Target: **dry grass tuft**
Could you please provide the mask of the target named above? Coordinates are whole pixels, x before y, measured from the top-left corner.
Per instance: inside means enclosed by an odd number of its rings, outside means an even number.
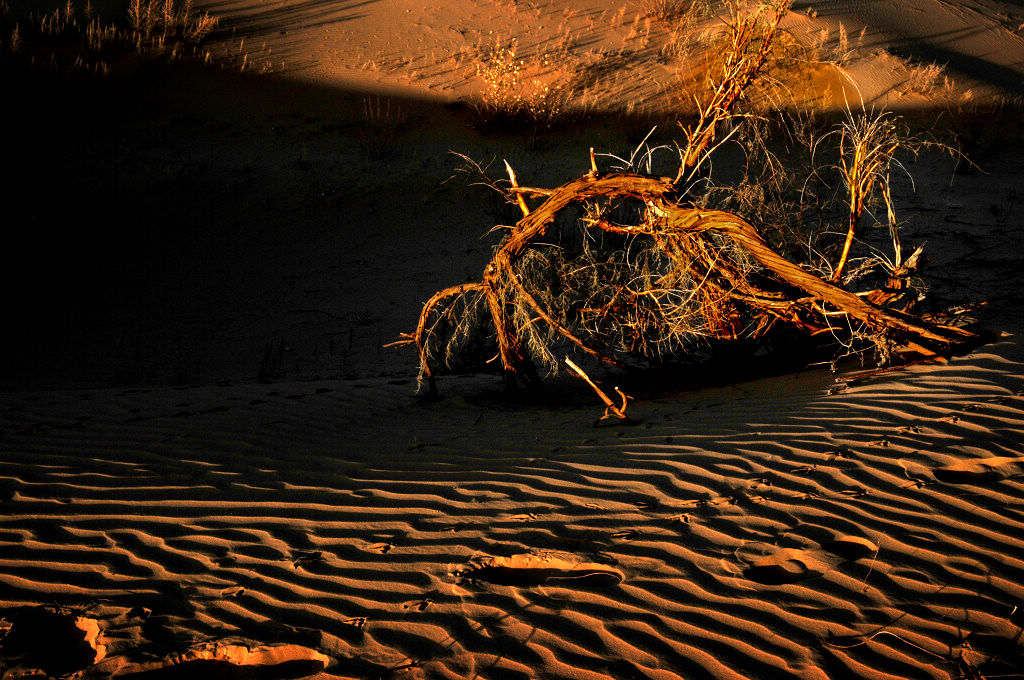
[[[862,51],[865,42],[866,32],[866,27],[854,38],[850,37],[844,25],[840,23],[834,38],[829,28],[825,28],[811,36],[811,47],[814,57],[818,61],[844,67],[856,60]]]
[[[907,79],[903,85],[903,90],[908,93],[927,95],[931,94],[940,89],[946,70],[945,65],[934,63],[918,64],[910,66]]]
[[[47,67],[55,71],[83,71],[101,74],[109,73],[111,62],[122,59],[131,54],[148,57],[165,56],[175,59],[190,54],[198,57],[200,44],[211,35],[217,24],[217,19],[205,12],[194,12],[191,0],[130,0],[126,15],[112,19],[101,17],[88,1],[82,7],[69,0],[66,4],[50,12],[41,12],[31,9],[14,12],[5,4],[0,5],[0,35],[10,36],[6,42],[7,54],[31,65]]]
[[[642,14],[649,18],[665,22],[672,22],[710,16],[713,12],[713,5],[711,0],[640,0],[639,4]]]
[[[850,113],[838,131],[840,138],[840,158],[838,168],[849,198],[848,204],[849,208],[847,234],[840,258],[831,277],[832,281],[840,281],[865,208],[876,188],[879,188],[886,207],[894,249],[894,269],[903,264],[897,224],[891,199],[890,178],[890,168],[895,162],[895,154],[900,148],[909,146],[908,136],[901,128],[896,117],[888,112],[876,114],[864,112],[857,114]]]
[[[555,57],[549,54],[543,54],[537,57],[526,57],[519,52],[518,40],[503,41],[476,47],[473,52],[477,77],[483,81],[483,90],[475,106],[481,122],[484,126],[501,125],[514,125],[518,123],[551,124],[564,112],[569,96],[567,87],[551,78]]]
[[[177,39],[192,43],[199,42],[215,29],[218,20],[207,12],[193,13],[192,0],[185,0],[179,5],[176,0],[130,0],[128,11],[129,22],[139,42],[157,40],[156,44],[161,47],[169,40]]]
[[[479,49],[476,67],[476,75],[483,80],[484,86],[483,102],[486,107],[498,111],[516,112],[525,105],[524,82],[523,72],[526,62],[517,55],[518,42],[514,40],[504,46],[497,44]]]

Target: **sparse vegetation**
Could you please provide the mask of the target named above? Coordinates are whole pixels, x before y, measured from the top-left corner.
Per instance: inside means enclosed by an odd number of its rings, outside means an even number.
[[[828,63],[838,66],[846,66],[855,60],[863,48],[866,34],[866,28],[862,29],[855,38],[851,38],[844,25],[840,22],[834,38],[829,28],[823,28],[811,37],[811,47],[813,51],[814,58],[821,62]]]
[[[483,90],[479,99],[475,104],[481,123],[485,125],[517,123],[524,121],[545,124],[553,121],[563,112],[568,94],[563,85],[552,80],[548,75],[554,57],[546,54],[536,58],[526,58],[519,53],[518,41],[512,40],[504,43],[499,42],[477,47],[474,52],[476,74],[483,82]]]
[[[914,64],[909,67],[907,79],[903,86],[906,92],[911,93],[925,95],[931,94],[939,88],[946,70],[944,65],[933,63]]]
[[[672,22],[683,21],[699,17],[706,17],[711,15],[713,11],[713,3],[709,0],[640,0],[639,5],[643,14],[647,17],[665,22]]]
[[[364,96],[361,101],[361,113],[363,121],[371,125],[393,126],[404,123],[407,117],[407,113],[393,98],[379,95]]]
[[[101,74],[109,73],[112,64],[131,55],[179,57],[188,55],[197,56],[201,53],[200,46],[216,27],[218,21],[208,13],[193,11],[192,0],[131,0],[125,15],[118,17],[103,17],[87,2],[81,6],[70,1],[50,12],[32,10],[15,12],[5,4],[0,6],[0,35],[8,36],[5,46],[8,58],[57,71],[83,71]]]

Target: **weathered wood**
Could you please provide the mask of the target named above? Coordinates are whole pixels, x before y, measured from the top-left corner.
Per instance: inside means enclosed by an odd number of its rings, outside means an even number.
[[[936,356],[974,337],[968,330],[932,323],[871,301],[873,296],[882,303],[893,297],[880,291],[850,292],[808,271],[774,252],[752,225],[733,213],[678,204],[671,199],[676,187],[667,179],[627,173],[596,175],[592,173],[552,191],[542,204],[522,218],[486,267],[482,282],[462,284],[437,292],[424,306],[413,338],[418,349],[423,374],[432,380],[433,374],[426,351],[427,320],[443,299],[475,290],[484,290],[495,333],[502,367],[509,378],[532,373],[532,367],[508,315],[509,296],[520,296],[544,323],[579,349],[605,363],[615,363],[613,358],[588,345],[551,314],[528,291],[514,271],[514,263],[535,240],[543,236],[560,212],[573,205],[598,198],[632,198],[644,202],[651,216],[635,226],[616,225],[600,220],[586,222],[587,228],[621,234],[647,235],[662,241],[665,247],[681,248],[705,269],[705,284],[723,303],[744,305],[761,333],[779,321],[791,324],[813,336],[833,329],[835,325],[821,314],[824,306],[859,322],[876,333],[888,335],[897,348],[927,356]],[[727,262],[708,257],[709,244],[696,245],[704,233],[713,231],[729,237],[765,268],[760,277],[772,277],[792,291],[769,290],[749,282]],[[723,333],[723,338],[736,337],[734,330]],[[722,284],[713,283],[713,277],[721,278]]]
[[[772,251],[760,236],[754,227],[734,214],[722,211],[705,211],[693,208],[662,206],[661,210],[666,214],[670,227],[683,230],[715,230],[728,235],[741,245],[765,267],[787,283],[835,307],[839,310],[877,330],[892,329],[900,331],[910,336],[932,341],[947,346],[958,339],[937,327],[917,322],[904,315],[889,311],[868,302],[860,297],[814,275]]]

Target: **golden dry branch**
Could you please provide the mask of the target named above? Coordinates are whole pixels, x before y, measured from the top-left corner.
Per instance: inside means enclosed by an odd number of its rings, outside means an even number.
[[[780,320],[814,334],[855,324],[887,340],[895,352],[931,357],[949,352],[973,336],[969,331],[929,322],[871,301],[891,299],[880,291],[849,292],[773,252],[753,226],[735,214],[719,210],[708,210],[673,201],[674,185],[669,179],[626,173],[590,174],[552,191],[546,200],[522,219],[485,268],[483,281],[452,287],[436,293],[424,307],[412,339],[418,348],[423,375],[434,375],[425,348],[425,337],[429,330],[429,319],[440,301],[473,290],[484,290],[493,323],[501,362],[507,376],[532,376],[532,369],[508,310],[519,297],[536,315],[535,322],[546,324],[556,333],[591,356],[610,363],[615,359],[586,344],[526,289],[515,269],[516,261],[568,207],[599,198],[630,198],[644,203],[645,219],[632,226],[617,225],[604,221],[587,221],[587,229],[650,237],[675,260],[686,259],[693,270],[702,272],[703,280],[696,290],[705,292],[700,309],[715,320],[712,336],[734,340],[739,334],[734,318],[757,321],[756,336]],[[761,267],[756,285],[719,255],[723,242],[710,240],[713,233],[723,237],[752,257]]]

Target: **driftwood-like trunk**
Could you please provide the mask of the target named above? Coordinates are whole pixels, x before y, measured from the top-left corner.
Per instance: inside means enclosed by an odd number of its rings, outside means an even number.
[[[623,173],[600,175],[593,173],[549,192],[526,188],[516,189],[522,194],[548,194],[545,202],[521,220],[484,270],[483,282],[453,286],[434,295],[424,306],[415,332],[407,338],[418,348],[422,371],[429,379],[433,374],[427,350],[430,318],[443,299],[475,290],[483,291],[494,326],[501,364],[507,376],[528,377],[534,372],[509,313],[510,298],[520,295],[536,314],[538,323],[546,323],[567,341],[596,359],[615,364],[615,359],[588,345],[539,304],[516,275],[514,264],[527,247],[543,236],[561,212],[569,207],[599,198],[630,198],[642,201],[647,211],[646,219],[632,227],[597,221],[590,228],[620,234],[650,236],[665,249],[684,248],[689,258],[697,260],[702,253],[716,253],[721,247],[705,240],[712,231],[733,241],[761,265],[758,285],[732,270],[723,262],[703,262],[701,266],[709,273],[702,284],[725,292],[726,304],[744,309],[744,317],[762,320],[760,334],[777,322],[792,324],[812,335],[847,327],[846,319],[887,340],[895,353],[934,357],[946,354],[975,336],[967,330],[931,322],[870,301],[890,297],[883,289],[854,294],[808,271],[772,251],[754,227],[736,215],[720,210],[706,210],[672,201],[675,186],[670,179]],[[736,339],[736,331],[725,322],[716,334],[722,339]]]

